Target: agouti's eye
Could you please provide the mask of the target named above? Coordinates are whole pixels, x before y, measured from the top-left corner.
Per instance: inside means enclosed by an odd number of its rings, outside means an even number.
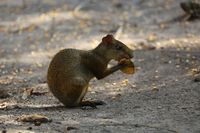
[[[116,45],[116,50],[121,50],[123,48],[119,45]]]

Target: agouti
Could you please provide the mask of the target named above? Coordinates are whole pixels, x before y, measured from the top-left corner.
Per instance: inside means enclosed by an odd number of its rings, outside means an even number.
[[[103,37],[101,42],[95,49],[86,51],[82,50],[72,49],[66,49],[62,50],[55,55],[52,60],[48,68],[47,81],[49,87],[54,96],[67,107],[86,106],[96,107],[96,105],[100,105],[104,103],[100,101],[89,101],[83,100],[88,88],[89,82],[92,78],[96,77],[97,79],[101,79],[107,76],[120,69],[122,69],[128,65],[126,60],[130,60],[133,56],[133,51],[124,44],[116,39],[111,35],[106,35],[108,36]],[[113,59],[119,62],[117,65],[107,69],[108,62]]]

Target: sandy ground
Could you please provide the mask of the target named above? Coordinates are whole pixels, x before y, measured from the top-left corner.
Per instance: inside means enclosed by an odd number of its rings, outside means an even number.
[[[197,78],[200,72],[200,20],[190,22],[170,21],[174,18],[184,13],[179,7],[179,3],[184,0],[151,0],[147,1],[141,0],[124,0],[123,2],[119,0],[87,0],[83,1],[79,0],[59,0],[55,1],[51,0],[1,0],[0,3],[0,129],[3,133],[7,132],[12,133],[20,133],[48,132],[53,133],[76,132],[123,133],[200,133],[200,83]],[[90,82],[90,88],[86,98],[104,100],[107,104],[96,109],[83,110],[79,108],[69,109],[65,108],[52,95],[49,91],[46,82],[46,74],[49,63],[55,53],[64,48],[93,49],[107,33],[113,33],[120,40],[135,50],[134,55],[134,61],[138,71],[133,75],[126,75],[119,71],[99,81],[95,79]],[[47,117],[53,121],[39,125],[31,123],[20,122],[16,120],[20,116],[29,114],[39,114]]]

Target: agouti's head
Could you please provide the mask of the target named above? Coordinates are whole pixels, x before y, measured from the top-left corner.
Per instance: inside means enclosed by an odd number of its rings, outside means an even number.
[[[108,35],[104,37],[103,36],[102,41],[100,45],[103,47],[104,51],[102,52],[106,54],[105,55],[108,59],[112,60],[111,59],[117,60],[115,61],[120,61],[120,60],[125,58],[126,59],[131,59],[133,56],[133,50],[127,47],[126,45],[119,41],[115,39],[114,38],[112,35]]]

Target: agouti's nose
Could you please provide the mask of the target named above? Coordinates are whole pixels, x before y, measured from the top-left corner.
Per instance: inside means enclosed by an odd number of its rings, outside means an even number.
[[[135,57],[133,55],[133,50],[131,48],[129,51],[129,57],[131,58]]]
[[[132,52],[130,55],[129,53],[129,57],[132,58],[134,57]]]
[[[133,50],[129,48],[129,57],[132,58],[134,57],[133,52]]]
[[[133,50],[129,48],[127,48],[126,51],[126,53],[129,58],[133,58],[134,57],[133,54]]]

